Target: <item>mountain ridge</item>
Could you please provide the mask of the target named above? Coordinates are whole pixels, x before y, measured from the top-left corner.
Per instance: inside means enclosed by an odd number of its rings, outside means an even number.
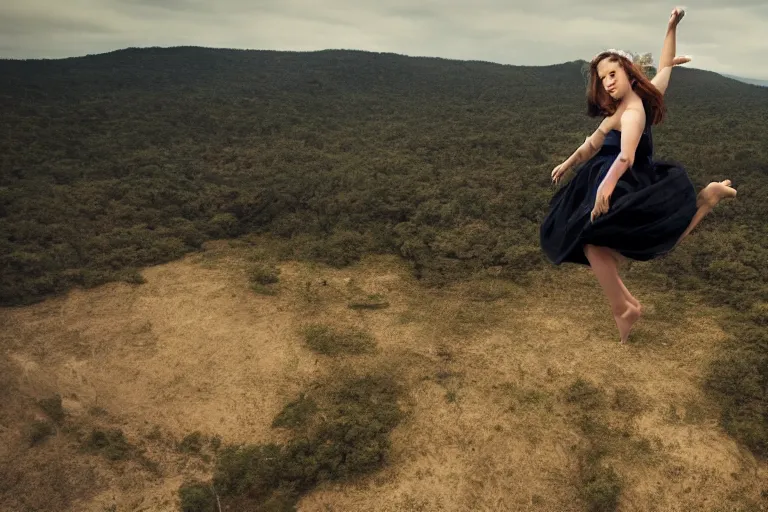
[[[0,58],[0,62],[6,61],[13,62],[62,62],[104,56],[114,55],[126,52],[168,50],[206,50],[228,52],[287,54],[306,55],[330,53],[338,53],[384,55],[414,59],[422,59],[452,62],[457,62],[498,65],[503,67],[524,68],[550,68],[562,66],[587,64],[588,60],[580,59],[547,64],[526,64],[504,63],[481,59],[463,59],[437,56],[415,55],[393,52],[337,48],[331,48],[315,50],[281,50],[211,47],[192,45],[177,45],[173,46],[148,46],[142,47],[132,46],[96,53],[91,53],[82,55],[52,58]],[[685,66],[685,69],[714,73],[750,85],[768,86],[768,80],[757,79],[689,66]]]

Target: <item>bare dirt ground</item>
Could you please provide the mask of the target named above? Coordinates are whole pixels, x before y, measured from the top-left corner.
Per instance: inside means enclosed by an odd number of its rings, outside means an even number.
[[[382,471],[349,482],[323,484],[300,500],[299,511],[585,511],[580,491],[584,459],[592,454],[615,469],[622,482],[618,511],[765,510],[768,469],[726,435],[718,425],[718,410],[700,390],[706,366],[726,336],[715,320],[723,313],[626,279],[648,310],[627,346],[621,346],[606,304],[588,269],[559,269],[520,285],[488,275],[443,290],[426,289],[413,279],[406,264],[393,257],[372,257],[343,270],[297,262],[277,262],[281,276],[274,295],[254,293],[248,280],[249,265],[272,256],[254,240],[251,244],[218,242],[180,261],[143,270],[144,285],[115,283],[49,300],[33,306],[0,310],[0,511],[178,511],[178,487],[188,478],[210,475],[212,460],[180,449],[180,441],[193,432],[228,443],[259,443],[283,440],[270,423],[282,407],[318,379],[368,368],[393,372],[406,390],[401,405],[406,417],[393,432],[389,462]],[[309,323],[363,328],[374,336],[378,348],[371,354],[338,357],[315,354],[303,344],[299,329]],[[36,402],[59,393],[66,417],[46,439],[30,447],[29,432],[34,420],[47,418]],[[115,461],[87,447],[92,429],[121,429],[132,455]],[[390,305],[380,309],[352,309],[349,302],[373,294],[381,295]],[[585,399],[577,394],[579,381],[593,392]]]

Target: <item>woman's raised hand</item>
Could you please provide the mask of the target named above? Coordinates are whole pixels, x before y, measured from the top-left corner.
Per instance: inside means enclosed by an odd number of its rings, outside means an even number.
[[[672,10],[668,24],[668,29],[675,29],[679,23],[685,15],[685,9],[677,7]]]

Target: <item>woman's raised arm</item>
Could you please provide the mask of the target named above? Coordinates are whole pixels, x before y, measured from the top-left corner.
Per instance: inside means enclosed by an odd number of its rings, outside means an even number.
[[[684,10],[676,8],[672,11],[668,24],[667,31],[663,45],[658,70],[655,76],[651,81],[663,95],[665,93],[668,86],[672,68],[676,65],[682,64],[690,61],[690,57],[676,57],[676,32],[677,26],[685,14]]]

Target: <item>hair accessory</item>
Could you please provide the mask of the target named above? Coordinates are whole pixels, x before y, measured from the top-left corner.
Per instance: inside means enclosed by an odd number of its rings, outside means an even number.
[[[593,64],[597,58],[603,55],[610,54],[620,56],[628,60],[640,68],[645,71],[653,67],[653,58],[651,53],[637,54],[630,53],[622,50],[614,49],[608,49],[603,51],[602,51],[593,57],[592,62]]]
[[[617,55],[625,58],[632,61],[634,60],[634,56],[631,54],[625,51],[617,49],[607,49],[600,52],[593,57],[592,62],[594,62],[598,57],[607,53]]]

